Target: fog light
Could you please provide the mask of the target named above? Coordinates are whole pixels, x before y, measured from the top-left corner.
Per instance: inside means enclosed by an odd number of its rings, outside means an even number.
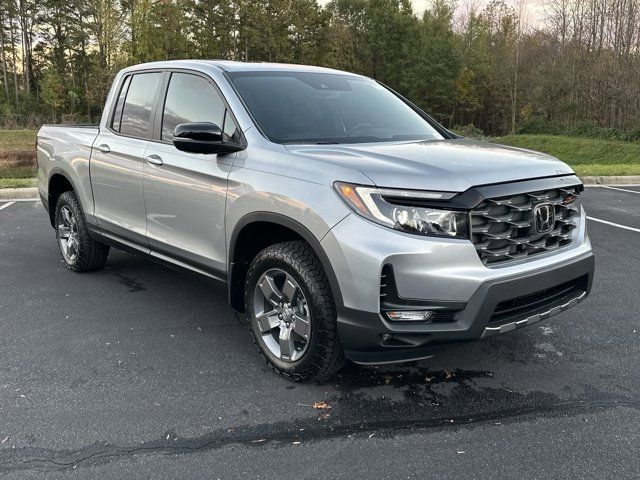
[[[422,322],[425,322],[431,318],[433,314],[433,311],[424,310],[422,311],[387,311],[386,314],[389,319],[393,321]]]

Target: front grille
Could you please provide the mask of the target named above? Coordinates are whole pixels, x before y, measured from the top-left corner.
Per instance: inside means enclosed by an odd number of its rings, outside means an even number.
[[[586,291],[588,282],[588,276],[583,276],[565,283],[529,294],[500,302],[496,307],[488,323],[489,327],[498,325],[534,314],[537,312],[548,310],[552,308],[556,305],[566,303],[567,300],[578,297]]]
[[[471,228],[472,240],[483,263],[489,265],[510,261],[558,249],[571,243],[579,220],[578,187],[567,187],[483,200],[471,213]],[[552,203],[555,213],[555,223],[551,231],[541,234],[536,231],[533,215],[534,209],[540,203]]]

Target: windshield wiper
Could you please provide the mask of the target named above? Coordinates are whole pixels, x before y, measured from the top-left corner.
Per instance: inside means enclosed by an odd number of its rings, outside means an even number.
[[[330,140],[324,140],[316,142],[317,145],[330,145],[339,144],[339,142]]]

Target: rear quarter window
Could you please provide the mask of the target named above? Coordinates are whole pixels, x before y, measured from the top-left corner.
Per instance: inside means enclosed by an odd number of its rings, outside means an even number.
[[[124,102],[131,79],[131,76],[127,76],[124,81],[121,87],[119,95],[117,99],[112,119],[111,126],[112,129],[119,132],[122,115],[122,111],[124,104]]]

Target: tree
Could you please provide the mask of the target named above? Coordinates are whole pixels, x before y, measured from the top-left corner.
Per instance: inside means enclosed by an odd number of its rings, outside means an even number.
[[[64,105],[65,101],[64,95],[65,91],[63,80],[56,71],[52,69],[45,70],[40,81],[41,99],[44,104],[50,109],[54,122],[56,121],[58,113]]]
[[[454,5],[446,0],[436,0],[431,7],[424,12],[418,37],[419,43],[415,46],[416,57],[414,61],[413,75],[405,79],[407,94],[439,119],[451,124],[456,100],[455,94],[462,65],[452,24],[454,11]]]
[[[147,61],[180,58],[222,58],[237,60],[306,63],[328,66],[370,76],[405,95],[449,126],[473,123],[492,136],[515,131],[531,120],[541,120],[552,131],[570,132],[588,125],[590,131],[617,135],[640,126],[640,0],[545,0],[547,20],[533,30],[524,23],[524,0],[518,0],[515,10],[501,0],[493,0],[482,9],[456,10],[455,0],[431,0],[424,14],[416,17],[409,0],[333,0],[323,7],[315,0],[59,0],[0,0],[0,113],[0,125],[36,123],[84,115],[89,122],[99,114],[115,72],[125,65]]]

